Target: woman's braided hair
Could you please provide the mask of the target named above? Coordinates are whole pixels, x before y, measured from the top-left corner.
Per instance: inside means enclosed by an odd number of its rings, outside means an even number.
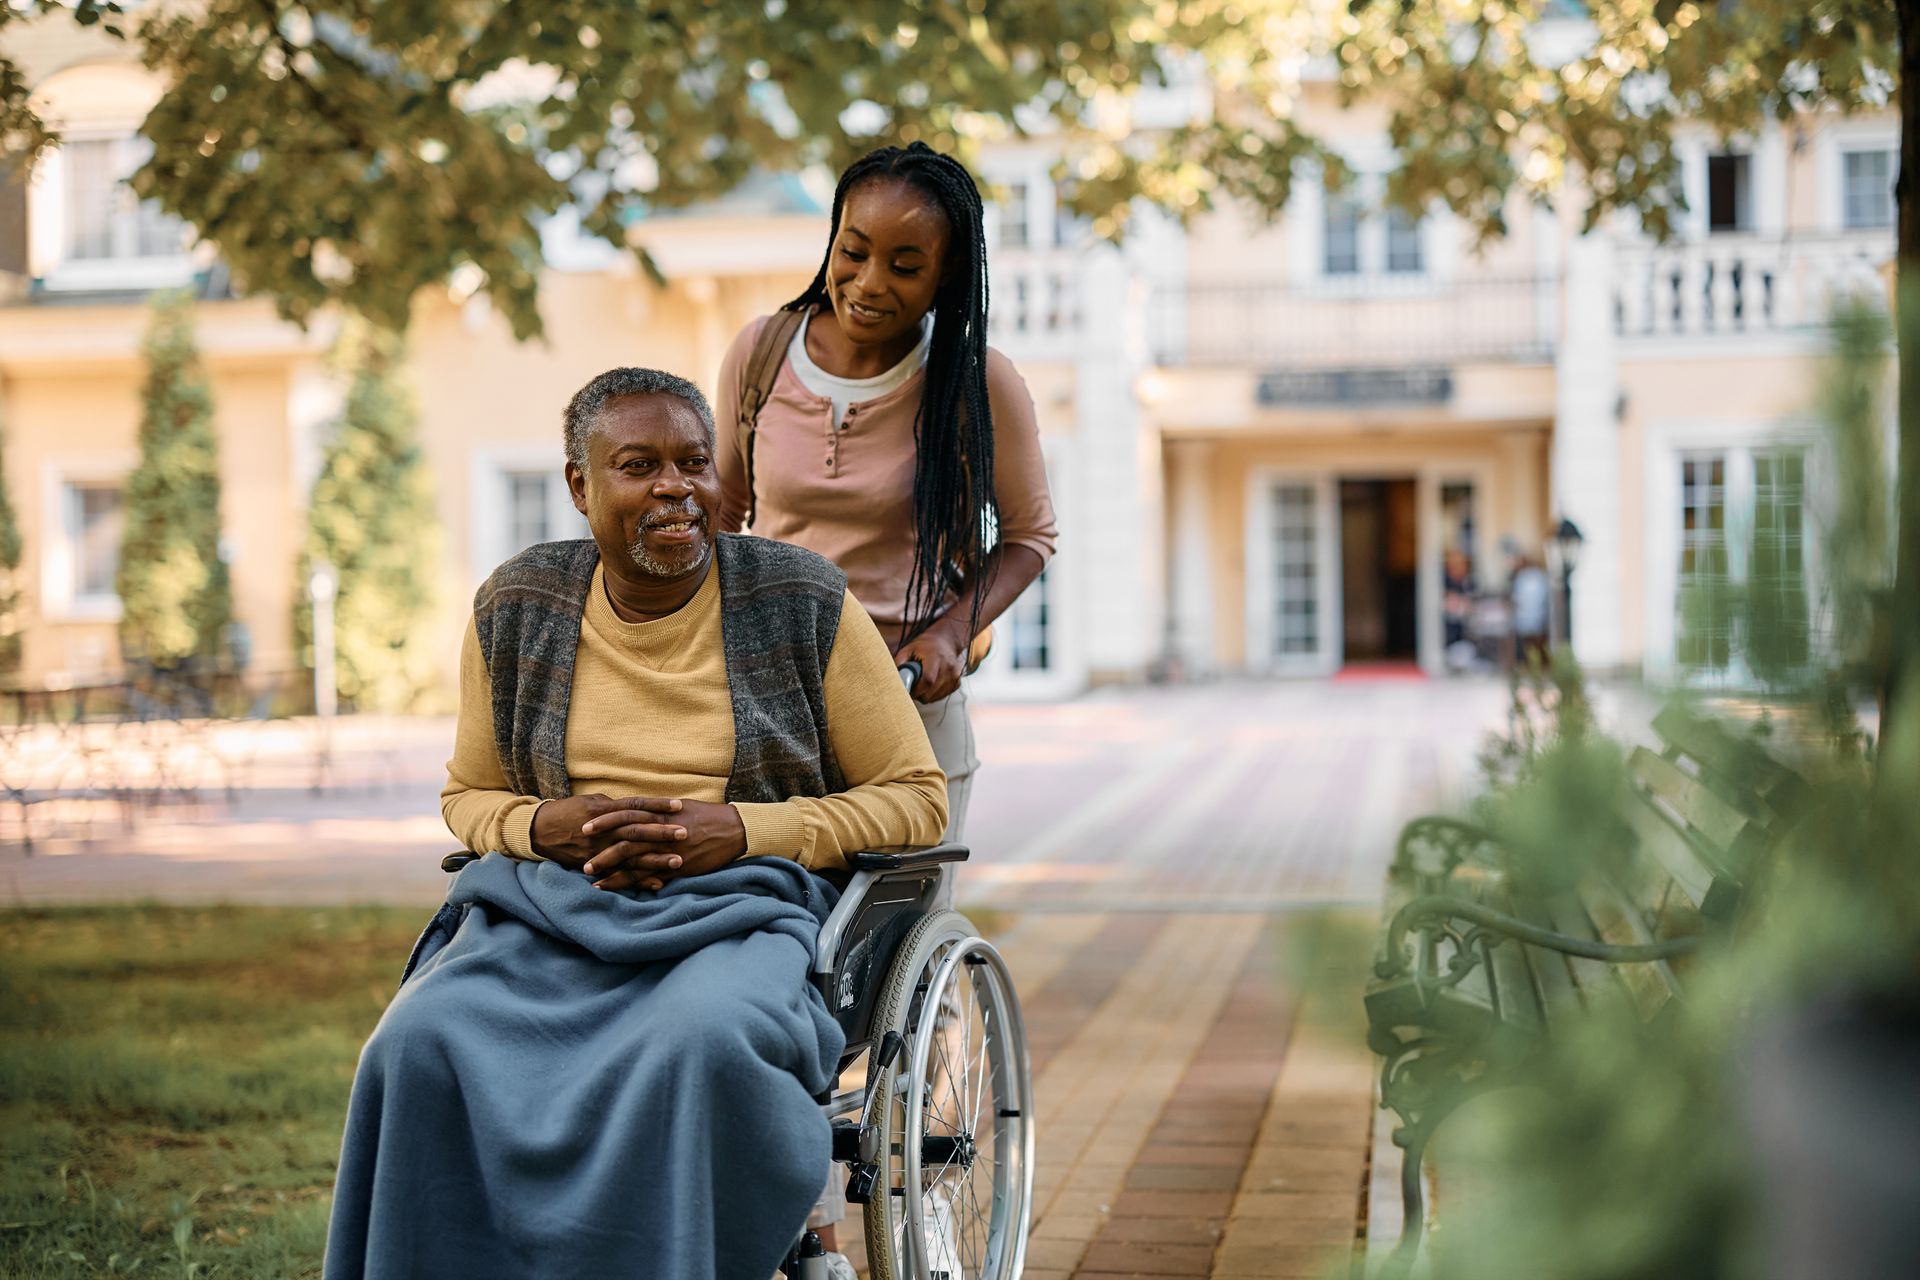
[[[857,160],[842,174],[835,192],[827,253],[811,285],[782,310],[831,309],[826,281],[846,199],[860,185],[885,178],[905,182],[942,212],[949,227],[948,259],[932,305],[934,325],[915,425],[916,459],[914,482],[915,554],[905,602],[905,636],[916,636],[934,621],[949,590],[970,591],[970,636],[985,594],[985,575],[980,572],[999,515],[993,486],[994,466],[993,427],[986,380],[988,285],[982,204],[977,186],[963,164],[917,141],[906,147],[882,147]]]

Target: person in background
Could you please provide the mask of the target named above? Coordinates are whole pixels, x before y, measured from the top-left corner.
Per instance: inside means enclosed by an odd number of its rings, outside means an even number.
[[[1550,662],[1549,640],[1551,584],[1547,573],[1540,561],[1529,555],[1522,555],[1516,565],[1510,585],[1513,614],[1513,624],[1518,650],[1518,659],[1524,666],[1536,663],[1544,669]]]
[[[850,592],[879,626],[899,666],[920,665],[914,696],[948,791],[947,841],[961,841],[977,759],[962,679],[984,656],[990,625],[1041,573],[1055,549],[1056,528],[1032,397],[1010,360],[987,345],[988,283],[982,202],[974,180],[960,162],[918,143],[875,150],[848,167],[837,184],[823,263],[806,289],[774,315],[756,319],[737,335],[723,360],[717,391],[723,530],[743,530],[817,551],[845,572]],[[836,1280],[854,1273],[835,1247],[835,1226],[846,1212],[836,1178],[810,1221],[825,1241]],[[941,893],[950,903],[954,881],[947,875]]]
[[[962,677],[983,657],[989,626],[1040,574],[1055,550],[1056,528],[1032,397],[1010,360],[986,344],[988,284],[981,197],[964,165],[920,143],[877,150],[852,164],[838,181],[824,262],[805,291],[772,316],[756,319],[738,334],[723,361],[716,400],[721,438],[722,526],[804,546],[829,558],[847,574],[850,591],[880,627],[900,665],[919,662],[923,673],[913,692],[948,786],[948,841],[961,839],[976,760]]]

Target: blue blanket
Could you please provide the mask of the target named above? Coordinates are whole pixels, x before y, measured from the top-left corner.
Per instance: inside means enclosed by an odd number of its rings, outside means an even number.
[[[844,1039],[806,975],[835,891],[791,861],[754,858],[651,894],[596,891],[580,873],[492,854],[465,868],[415,952],[399,991],[364,1049],[352,1090],[323,1272],[329,1280],[658,1277],[662,1280],[769,1280],[828,1178],[830,1129],[812,1097],[831,1084]]]

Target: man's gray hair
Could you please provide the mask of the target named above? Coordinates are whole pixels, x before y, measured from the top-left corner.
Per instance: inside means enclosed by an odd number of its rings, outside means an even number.
[[[664,394],[680,398],[694,410],[704,427],[710,447],[715,443],[715,420],[707,399],[695,384],[674,374],[646,368],[621,367],[600,374],[575,394],[567,406],[563,421],[566,456],[578,469],[585,470],[589,439],[609,400],[633,395]]]

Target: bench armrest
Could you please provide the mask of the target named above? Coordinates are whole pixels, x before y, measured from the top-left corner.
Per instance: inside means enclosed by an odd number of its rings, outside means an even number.
[[[1471,862],[1493,869],[1502,869],[1511,862],[1508,845],[1501,837],[1486,829],[1465,821],[1448,817],[1430,816],[1414,819],[1403,828],[1396,845],[1391,871],[1397,875],[1419,874],[1444,883],[1461,864]]]
[[[1444,894],[1431,894],[1412,899],[1395,914],[1389,928],[1382,958],[1375,964],[1376,977],[1387,980],[1407,973],[1413,961],[1406,944],[1408,933],[1424,923],[1446,920],[1463,920],[1492,935],[1493,943],[1508,938],[1564,954],[1615,964],[1661,961],[1697,950],[1701,939],[1695,935],[1641,944],[1605,944],[1546,930],[1478,903]]]

